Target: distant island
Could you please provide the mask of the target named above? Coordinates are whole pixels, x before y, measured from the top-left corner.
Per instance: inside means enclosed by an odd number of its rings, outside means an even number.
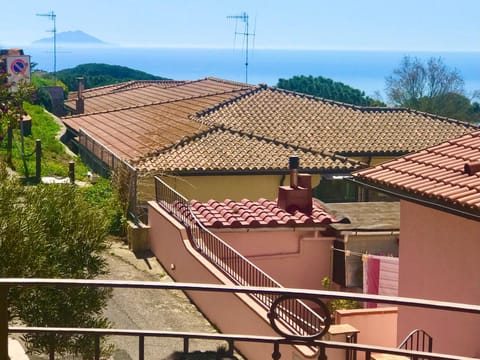
[[[75,31],[69,31],[57,33],[56,38],[57,44],[62,45],[69,44],[67,45],[82,46],[89,45],[102,46],[111,45],[99,39],[80,30]],[[53,37],[47,37],[49,38],[44,38],[34,41],[31,45],[42,45],[51,44],[53,41]]]

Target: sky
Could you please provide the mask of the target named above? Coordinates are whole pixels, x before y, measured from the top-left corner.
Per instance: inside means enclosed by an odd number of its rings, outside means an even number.
[[[249,32],[255,32],[254,48],[303,49],[336,49],[419,51],[480,51],[480,0],[316,0],[113,0],[23,0],[19,2],[2,0],[0,28],[0,47],[14,46],[21,47],[41,38],[50,37],[54,22],[45,17],[35,15],[55,11],[57,32],[81,30],[106,42],[122,46],[185,47],[228,48],[242,46],[242,37],[233,33],[245,31],[243,22],[226,18],[230,15],[239,15],[245,12],[249,15]]]

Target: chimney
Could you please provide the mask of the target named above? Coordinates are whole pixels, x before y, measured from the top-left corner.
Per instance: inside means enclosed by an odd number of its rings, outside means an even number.
[[[76,112],[77,114],[81,114],[84,113],[84,100],[83,96],[84,84],[84,78],[82,77],[77,77],[78,85],[77,97],[76,104]]]
[[[298,156],[292,156],[289,158],[290,178],[290,186],[280,186],[278,195],[277,206],[293,215],[297,210],[307,215],[311,215],[312,211],[312,198],[311,175],[307,174],[298,174],[299,160]]]
[[[298,173],[299,161],[299,157],[295,155],[289,157],[290,180],[290,185],[293,189],[298,187]]]

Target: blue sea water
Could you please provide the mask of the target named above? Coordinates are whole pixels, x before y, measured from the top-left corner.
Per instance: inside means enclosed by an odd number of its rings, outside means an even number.
[[[280,78],[289,78],[295,75],[323,76],[346,84],[363,91],[368,95],[373,95],[377,91],[384,95],[385,79],[400,63],[403,56],[408,55],[426,59],[433,56],[442,58],[448,67],[458,69],[464,79],[467,92],[471,92],[480,88],[480,52],[414,52],[338,50],[276,50],[256,49],[249,53],[248,82],[253,84],[264,83],[275,86]],[[84,63],[103,63],[127,66],[153,74],[179,80],[192,80],[212,76],[237,81],[245,81],[245,53],[240,49],[196,49],[174,48],[123,48],[119,47],[77,48],[67,48],[59,46],[57,50],[57,70],[68,68]],[[32,61],[38,63],[37,68],[49,71],[53,71],[53,55],[52,48],[27,47],[23,50],[32,57]]]

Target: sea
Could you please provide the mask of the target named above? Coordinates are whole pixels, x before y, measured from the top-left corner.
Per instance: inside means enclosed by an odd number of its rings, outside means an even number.
[[[323,76],[361,90],[367,95],[385,100],[385,80],[400,63],[404,56],[418,57],[425,60],[431,57],[441,57],[446,65],[451,69],[456,68],[463,78],[467,95],[471,94],[476,90],[480,90],[480,52],[429,52],[342,50],[293,50],[249,49],[247,66],[245,49],[166,48],[114,47],[67,47],[57,46],[56,55],[56,71],[85,63],[102,63],[126,66],[152,74],[176,80],[193,80],[208,77],[215,77],[254,84],[266,84],[275,86],[280,78],[287,79],[297,75]],[[54,71],[54,53],[52,47],[24,47],[25,54],[30,55],[32,62],[37,63],[36,69]]]

